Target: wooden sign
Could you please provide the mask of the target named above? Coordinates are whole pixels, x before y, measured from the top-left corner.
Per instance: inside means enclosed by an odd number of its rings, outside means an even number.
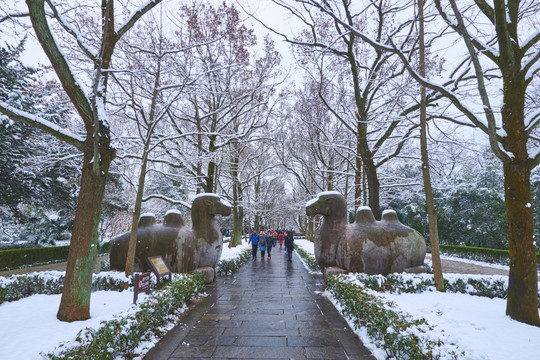
[[[143,292],[149,294],[151,290],[150,289],[150,272],[145,272],[147,273],[138,274],[136,273],[134,277],[134,298],[133,302],[135,305],[139,294]]]
[[[161,283],[160,278],[166,276],[168,276],[170,282],[172,279],[172,273],[171,271],[161,256],[154,256],[156,257],[151,257],[147,258],[148,263],[149,263],[152,270],[156,276],[157,278],[157,285],[158,289],[161,288]]]

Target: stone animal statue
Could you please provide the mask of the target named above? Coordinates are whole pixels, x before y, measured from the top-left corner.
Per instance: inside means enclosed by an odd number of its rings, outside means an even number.
[[[306,206],[306,212],[309,217],[318,214],[323,215],[323,222],[314,245],[316,259],[323,268],[337,267],[349,272],[364,272],[370,274],[381,274],[386,275],[392,272],[402,272],[414,267],[423,265],[426,252],[426,245],[422,236],[415,230],[400,223],[395,212],[391,210],[384,211],[381,221],[376,221],[369,207],[362,207],[357,210],[354,224],[347,224],[347,218],[346,203],[344,197],[336,192],[320,193],[317,198],[309,202]]]
[[[176,211],[170,211],[166,214],[162,225],[156,223],[154,214],[146,214],[140,217],[138,228],[135,259],[135,271],[146,271],[150,269],[146,259],[153,256],[161,256],[173,272],[182,273],[196,272],[204,274],[206,283],[215,281],[215,268],[220,258],[223,246],[223,238],[215,222],[215,215],[221,215],[226,216],[230,215],[231,209],[230,205],[222,201],[218,195],[212,194],[200,194],[193,200],[191,211],[193,227],[186,226],[181,214]],[[111,246],[110,259],[111,269],[124,271],[126,262],[130,233],[127,232],[111,240]]]
[[[347,271],[356,272],[364,272],[364,263],[362,259],[362,248],[363,244],[360,237],[357,236],[358,230],[356,224],[347,224],[347,215],[346,202],[343,195],[337,192],[327,192],[319,194],[317,198],[312,200],[306,204],[306,212],[308,216],[323,215],[323,222],[320,229],[319,234],[314,243],[314,250],[317,261],[322,268],[338,267]]]

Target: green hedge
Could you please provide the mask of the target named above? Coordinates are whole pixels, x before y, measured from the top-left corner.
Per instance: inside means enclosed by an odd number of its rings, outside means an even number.
[[[36,272],[28,274],[18,275],[13,275],[7,278],[0,278],[0,304],[17,300],[37,294],[62,294],[65,275],[64,272],[56,271],[48,271],[46,272]],[[93,274],[92,281],[92,291],[104,290],[121,291],[128,288],[129,284],[133,284],[133,276],[128,279],[117,276],[115,272],[104,272],[97,274]]]
[[[346,275],[332,275],[328,280],[327,289],[340,306],[340,312],[354,324],[355,329],[364,328],[372,341],[386,352],[387,358],[402,360],[466,359],[466,355],[457,345],[450,343],[444,343],[443,339],[434,338],[431,334],[433,327],[423,318],[417,319],[413,318],[408,314],[400,311],[393,302],[388,301],[373,291],[366,288],[360,284],[354,284]]]
[[[507,250],[465,246],[447,245],[439,245],[441,253],[467,259],[492,263],[505,265],[509,265],[509,251]],[[540,271],[540,253],[537,253],[537,266]],[[428,243],[428,250],[430,249]]]
[[[321,267],[317,262],[315,258],[315,257],[303,250],[300,246],[296,246],[295,249],[297,253],[304,261],[308,268],[312,271],[318,272],[322,272],[322,268]]]
[[[27,266],[64,261],[68,259],[69,245],[64,246],[42,247],[0,250],[0,270],[7,270]],[[105,243],[100,246],[99,253],[101,254],[110,252],[110,243]]]
[[[238,257],[228,260],[224,260],[220,261],[217,265],[216,270],[219,274],[227,276],[233,274],[244,264],[251,258],[251,249],[246,249],[240,253]]]

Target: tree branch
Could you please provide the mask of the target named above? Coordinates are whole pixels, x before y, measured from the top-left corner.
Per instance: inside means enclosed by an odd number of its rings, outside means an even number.
[[[118,31],[116,31],[116,38],[118,39],[122,37],[136,22],[138,20],[145,14],[159,4],[163,0],[150,0],[145,4],[141,6],[138,10],[133,13],[130,17],[123,25],[119,27]]]
[[[83,146],[85,139],[67,130],[63,129],[59,126],[47,120],[29,113],[17,109],[4,102],[0,101],[0,112],[15,121],[18,121],[27,124],[44,131],[50,134],[58,139],[70,144],[82,151]]]
[[[51,32],[46,19],[44,8],[44,0],[27,0],[31,20],[37,37],[42,47],[50,61],[64,89],[77,110],[83,121],[87,126],[91,126],[93,122],[93,112],[90,102],[82,88],[74,76],[65,57],[58,47],[54,37]]]

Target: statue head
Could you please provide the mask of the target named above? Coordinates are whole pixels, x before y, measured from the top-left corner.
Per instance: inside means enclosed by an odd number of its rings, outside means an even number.
[[[326,216],[344,217],[346,220],[346,202],[344,197],[338,192],[333,191],[327,192],[319,193],[317,197],[306,204],[306,214],[309,216],[321,215]]]
[[[231,205],[226,201],[221,199],[219,195],[210,193],[203,193],[196,196],[193,201],[191,211],[194,222],[196,216],[208,216],[213,217],[217,215],[227,216],[231,214]]]

